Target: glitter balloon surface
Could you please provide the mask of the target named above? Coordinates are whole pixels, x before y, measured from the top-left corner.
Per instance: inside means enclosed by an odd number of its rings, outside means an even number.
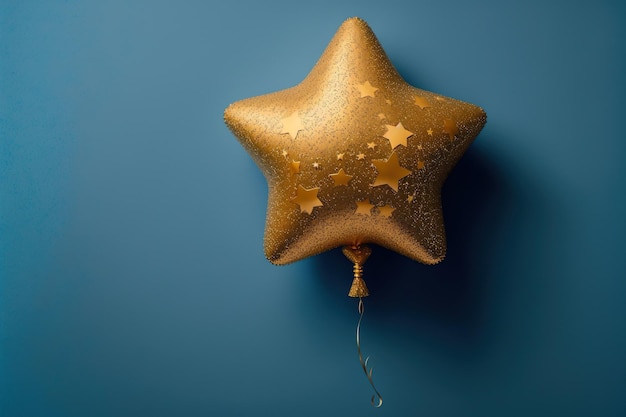
[[[297,86],[273,93],[239,101],[227,107],[224,117],[227,124],[264,173],[268,183],[268,202],[265,238],[265,256],[274,264],[287,264],[339,246],[357,247],[367,243],[377,244],[427,264],[437,263],[445,257],[446,245],[440,193],[446,177],[485,124],[487,115],[480,107],[413,87],[398,74],[369,26],[360,18],[351,18],[344,22],[308,76]]]

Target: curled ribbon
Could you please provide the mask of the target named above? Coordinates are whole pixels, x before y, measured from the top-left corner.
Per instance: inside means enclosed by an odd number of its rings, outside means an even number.
[[[381,395],[376,388],[374,384],[372,376],[373,370],[371,366],[368,370],[368,364],[370,357],[363,359],[363,355],[361,350],[360,341],[360,328],[364,313],[364,307],[363,300],[359,296],[358,311],[360,315],[357,325],[356,330],[356,342],[359,359],[362,368],[365,373],[368,380],[374,391],[374,393],[371,398],[371,402],[372,406],[378,408],[382,406],[383,400]]]

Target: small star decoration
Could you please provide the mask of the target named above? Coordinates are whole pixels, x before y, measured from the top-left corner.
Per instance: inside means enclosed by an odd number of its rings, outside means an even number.
[[[442,260],[446,250],[440,191],[446,177],[485,124],[487,115],[477,106],[416,88],[406,83],[394,68],[369,26],[362,19],[352,18],[344,22],[309,75],[296,87],[240,101],[229,106],[224,113],[226,123],[259,166],[268,181],[268,204],[265,243],[265,255],[274,264],[286,264],[340,246],[356,246],[368,243],[378,244],[426,264],[433,264]]]
[[[361,95],[361,98],[366,97],[375,97],[375,92],[379,89],[377,88],[372,86],[369,81],[366,81],[362,84],[357,84],[357,87]]]

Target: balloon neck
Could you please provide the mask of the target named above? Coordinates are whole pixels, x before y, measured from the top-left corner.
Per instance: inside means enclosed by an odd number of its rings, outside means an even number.
[[[371,249],[367,246],[356,245],[354,246],[345,246],[342,251],[349,260],[353,262],[353,281],[350,289],[348,293],[349,297],[360,298],[369,296],[369,291],[363,279],[363,268],[362,266],[371,254]]]

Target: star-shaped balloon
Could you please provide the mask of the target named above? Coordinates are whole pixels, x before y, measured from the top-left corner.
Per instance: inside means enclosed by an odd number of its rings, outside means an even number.
[[[259,166],[268,181],[268,202],[265,238],[265,256],[274,264],[286,264],[341,246],[358,251],[368,243],[378,244],[426,264],[434,264],[444,259],[446,248],[440,193],[446,177],[485,124],[487,114],[477,106],[416,88],[406,83],[393,66],[369,26],[362,19],[352,18],[344,22],[308,76],[297,86],[262,96],[250,98],[232,104],[225,111],[225,122]]]
[[[443,260],[446,249],[440,192],[446,177],[485,124],[487,114],[479,107],[416,88],[405,82],[392,65],[372,31],[363,20],[352,18],[344,22],[309,75],[297,86],[273,93],[236,102],[225,110],[225,121],[262,170],[267,180],[269,189],[265,243],[265,255],[274,264],[285,264],[343,245],[343,252],[354,265],[354,279],[348,295],[359,298],[359,320],[356,330],[356,343],[361,365],[373,389],[372,405],[382,406],[382,397],[374,385],[368,359],[363,357],[360,345],[360,327],[364,312],[363,300],[369,293],[362,276],[362,266],[372,253],[367,243],[379,244],[428,265]]]

